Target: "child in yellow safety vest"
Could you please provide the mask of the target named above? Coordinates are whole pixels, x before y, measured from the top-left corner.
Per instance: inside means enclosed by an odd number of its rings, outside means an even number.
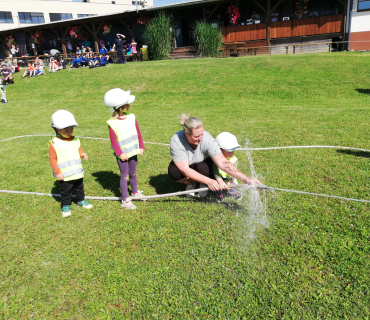
[[[238,143],[236,138],[233,134],[226,132],[222,132],[215,139],[218,144],[220,148],[222,153],[228,161],[229,161],[236,167],[238,167],[238,160],[236,156],[235,157],[234,152],[242,147]],[[218,168],[214,162],[213,164],[213,172],[217,182],[221,183],[222,182],[226,183],[226,185],[234,184],[238,184],[237,179],[232,177],[225,172]],[[224,196],[230,196],[238,200],[242,200],[242,197],[236,188],[230,188],[227,192],[221,191],[216,192],[216,201],[223,201]]]
[[[131,198],[137,197],[143,196],[143,192],[138,190],[136,169],[137,167],[137,155],[142,155],[144,152],[144,145],[140,130],[134,114],[128,112],[131,103],[135,100],[135,96],[131,95],[131,91],[124,91],[118,88],[107,91],[104,97],[105,106],[113,113],[111,119],[107,121],[108,125],[113,154],[116,158],[121,174],[120,183],[120,187],[122,195],[122,201],[121,206],[126,209],[136,209],[136,206],[131,202]],[[127,183],[129,179],[132,192],[131,197],[128,196],[128,188]]]
[[[88,160],[88,156],[80,147],[80,140],[72,135],[73,133],[73,128],[78,125],[72,113],[65,110],[57,110],[52,116],[52,126],[56,132],[56,136],[49,143],[49,157],[50,163],[54,172],[54,177],[60,182],[61,192],[61,197],[62,217],[67,217],[71,215],[71,201],[72,191],[75,190],[78,206],[87,209],[91,209],[92,205],[87,202],[85,198],[83,182],[84,172],[81,159]]]

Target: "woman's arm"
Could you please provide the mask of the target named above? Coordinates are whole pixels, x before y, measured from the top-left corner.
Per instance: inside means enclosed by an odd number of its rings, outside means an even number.
[[[221,153],[212,158],[212,159],[217,166],[223,171],[235,178],[246,183],[254,185],[257,184],[262,184],[259,180],[252,178],[249,177],[244,174],[229,161],[226,159],[222,153]]]
[[[183,175],[194,181],[196,181],[207,185],[210,190],[215,191],[220,189],[219,186],[218,182],[203,175],[190,168],[189,165],[188,159],[178,162],[174,162],[174,163]]]

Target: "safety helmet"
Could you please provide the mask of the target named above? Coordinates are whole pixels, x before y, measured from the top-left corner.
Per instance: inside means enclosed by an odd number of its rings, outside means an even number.
[[[118,108],[126,104],[130,104],[131,103],[135,100],[135,96],[131,94],[131,90],[127,91],[125,91],[119,88],[109,90],[105,95],[104,98],[104,103],[107,108],[109,108],[110,112],[113,112]]]
[[[64,110],[58,110],[52,115],[51,120],[52,121],[51,125],[53,128],[62,129],[70,127],[74,127],[78,126],[78,125],[72,113],[68,111]]]
[[[228,152],[232,152],[237,150],[241,147],[238,143],[237,138],[232,134],[228,132],[222,132],[215,139],[218,144],[220,148]]]

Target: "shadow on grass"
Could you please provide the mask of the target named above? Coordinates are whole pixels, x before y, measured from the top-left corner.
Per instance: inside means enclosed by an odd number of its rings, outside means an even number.
[[[96,181],[105,189],[113,192],[116,197],[121,197],[120,184],[120,176],[117,174],[111,171],[100,171],[92,174],[95,178],[96,176]]]
[[[54,181],[54,184],[51,190],[51,194],[58,194],[62,193],[60,191],[60,183],[58,181]],[[59,197],[53,197],[56,201],[60,203],[61,202],[61,198]]]
[[[154,187],[157,194],[174,193],[172,192],[184,191],[185,187],[185,185],[176,182],[171,179],[168,174],[161,174],[157,176],[152,176],[149,181],[150,185]]]
[[[370,89],[356,89],[356,91],[362,94],[370,95]]]
[[[339,153],[346,154],[354,156],[366,158],[370,158],[370,152],[359,151],[351,150],[336,150],[338,154]]]

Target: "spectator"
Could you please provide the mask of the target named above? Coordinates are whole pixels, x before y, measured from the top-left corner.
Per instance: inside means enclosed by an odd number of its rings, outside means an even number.
[[[93,58],[90,59],[89,66],[91,68],[93,68],[99,65],[100,61],[96,54],[93,54]]]
[[[331,5],[326,13],[326,15],[332,15],[336,14],[336,12],[334,8],[335,7]]]
[[[83,43],[83,47],[87,48],[87,47],[91,46],[91,42],[86,39],[86,37],[83,38],[84,42]]]
[[[81,66],[82,59],[81,61],[79,54],[76,54],[76,56],[74,60],[73,58],[71,65],[69,69],[70,71],[73,68],[80,68]]]
[[[271,13],[271,22],[275,22],[279,21],[279,12],[278,14],[275,10],[275,12]]]
[[[82,45],[81,49],[81,53],[86,53],[86,49],[84,45]]]
[[[32,66],[31,62],[28,62],[28,66],[26,70],[21,78],[22,79],[26,77],[27,74],[29,77],[30,78],[35,75],[35,68]]]
[[[42,59],[41,61],[39,58],[39,56],[36,56],[35,60],[35,64],[39,64],[40,66],[44,67],[44,63]]]
[[[253,13],[251,17],[251,18],[253,21],[254,23],[255,21],[256,20],[260,20],[260,16],[257,12],[256,14],[256,11],[253,11]]]
[[[81,58],[80,57],[81,62],[81,66],[85,67],[89,66],[89,60],[86,56],[86,55],[83,54]]]
[[[87,46],[87,51],[86,55],[88,59],[91,59],[93,56],[93,51],[90,46],[88,48]]]
[[[216,18],[216,22],[218,27],[221,28],[225,27],[224,26],[224,21],[219,13]]]
[[[11,49],[10,50],[12,57],[17,57],[19,50],[19,48],[16,48],[15,45],[12,45]]]
[[[81,51],[79,47],[76,47],[76,54],[80,54],[81,52]]]
[[[100,50],[100,53],[102,53],[106,54],[107,53],[107,49],[106,49],[104,44],[103,44]]]
[[[1,72],[3,76],[1,79],[1,83],[2,85],[9,84],[13,84],[14,82],[13,74],[11,68],[9,68],[5,65],[2,65],[2,69]]]
[[[35,68],[35,77],[45,74],[45,72],[44,67],[39,63],[41,62],[37,62],[36,64],[36,61],[34,66]]]
[[[50,58],[49,67],[49,73],[55,72],[59,70],[59,65],[55,58],[53,57]]]
[[[11,68],[12,67],[12,63],[9,62],[7,58],[5,58],[1,63],[1,68],[4,64],[5,66],[6,64],[7,68]]]
[[[60,56],[59,61],[59,70],[66,69],[67,64],[63,57],[64,56]]]
[[[100,47],[104,47],[102,46],[105,45],[105,42],[101,39],[98,37],[97,40],[99,41],[97,41]]]
[[[73,48],[72,44],[67,40],[66,42],[67,46],[67,49],[68,53],[72,52]]]
[[[313,10],[309,13],[309,17],[318,17],[319,16],[318,12],[314,7]]]
[[[20,68],[18,64],[17,59],[13,59],[12,64],[12,69],[11,67],[13,74],[20,71]]]
[[[124,48],[126,45],[125,36],[117,33],[116,35],[117,37],[113,46],[113,51],[117,45],[117,54],[120,61],[120,63],[124,63],[125,64],[126,62]]]

